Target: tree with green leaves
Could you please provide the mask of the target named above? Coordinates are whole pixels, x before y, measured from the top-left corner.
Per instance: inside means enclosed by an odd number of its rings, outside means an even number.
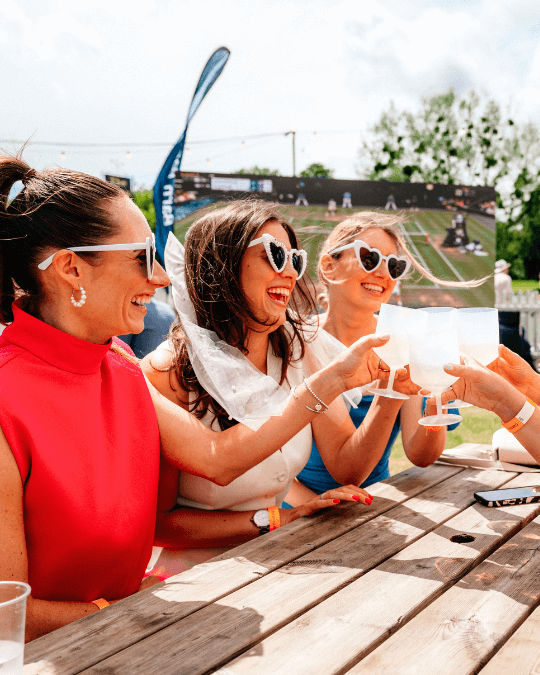
[[[279,176],[280,174],[278,170],[255,166],[245,169],[241,169],[236,172],[237,174],[266,175],[274,175]]]
[[[131,196],[136,205],[139,207],[145,216],[153,232],[155,231],[156,221],[155,207],[153,201],[153,194],[152,190],[140,190],[138,191],[132,192]]]
[[[503,220],[511,225],[522,209],[523,203],[538,183],[540,178],[540,134],[533,124],[518,125],[510,118],[504,115],[496,102],[480,97],[473,90],[461,96],[451,89],[444,94],[423,98],[418,113],[397,110],[393,104],[384,112],[359,150],[358,177],[374,180],[433,182],[463,185],[494,185],[498,194],[498,207],[502,210]]]
[[[540,269],[540,186],[537,186],[523,204],[521,211],[518,216],[508,223],[498,223],[497,230],[497,258],[503,258],[512,265],[510,271],[513,278],[520,279],[533,279],[537,281]]]
[[[305,177],[316,177],[333,178],[333,170],[325,167],[319,163],[313,163],[300,173],[300,176]]]

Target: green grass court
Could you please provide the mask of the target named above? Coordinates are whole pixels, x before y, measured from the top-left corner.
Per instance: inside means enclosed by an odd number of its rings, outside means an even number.
[[[491,444],[493,434],[497,429],[501,428],[501,421],[494,413],[474,407],[459,410],[463,420],[459,426],[453,431],[448,432],[446,448],[452,448],[466,442],[475,443]],[[404,470],[412,466],[404,452],[400,433],[393,447],[390,459],[390,470],[392,475]]]

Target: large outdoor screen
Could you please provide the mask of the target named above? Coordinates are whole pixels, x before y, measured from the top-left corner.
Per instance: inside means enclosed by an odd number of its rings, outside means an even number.
[[[232,199],[255,197],[276,203],[295,228],[309,255],[309,272],[313,280],[317,280],[316,269],[318,254],[323,241],[336,224],[359,210],[384,210],[401,214],[399,226],[411,252],[417,260],[439,278],[458,282],[492,275],[495,261],[495,191],[493,187],[310,178],[232,174],[176,172],[174,201],[178,216],[182,216],[182,205],[193,202],[225,204]],[[474,289],[448,288],[432,283],[414,271],[401,284],[401,296],[394,294],[392,302],[400,300],[407,306],[494,306],[493,279]],[[199,210],[187,218],[176,220],[175,229],[181,240],[185,229],[202,214]]]

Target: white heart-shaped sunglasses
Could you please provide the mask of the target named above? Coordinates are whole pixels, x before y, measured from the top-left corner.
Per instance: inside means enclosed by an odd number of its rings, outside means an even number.
[[[411,265],[411,260],[406,256],[397,256],[393,254],[386,256],[381,253],[378,249],[372,248],[367,244],[361,240],[355,240],[354,242],[337,248],[328,254],[331,255],[349,249],[354,248],[356,257],[360,265],[365,272],[373,272],[380,266],[383,260],[386,261],[388,272],[393,281],[405,276]]]
[[[272,267],[277,273],[281,273],[284,269],[289,258],[293,268],[297,273],[297,281],[302,277],[307,267],[307,252],[304,250],[292,249],[288,250],[285,244],[281,242],[269,234],[265,233],[261,237],[251,241],[247,248],[254,246],[260,243],[263,244],[270,263]]]

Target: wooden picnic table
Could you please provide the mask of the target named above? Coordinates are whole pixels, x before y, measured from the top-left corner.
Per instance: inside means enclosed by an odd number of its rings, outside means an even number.
[[[252,675],[409,674],[422,675],[479,673],[483,675],[540,673],[540,503],[502,508],[485,508],[473,500],[474,491],[510,486],[535,485],[540,481],[538,474],[514,473],[437,464],[425,469],[414,467],[369,488],[376,498],[371,506],[342,504],[312,517],[302,519],[245,544],[147,590],[30,643],[26,646],[24,674],[54,675],[195,675],[214,672],[224,675]]]

